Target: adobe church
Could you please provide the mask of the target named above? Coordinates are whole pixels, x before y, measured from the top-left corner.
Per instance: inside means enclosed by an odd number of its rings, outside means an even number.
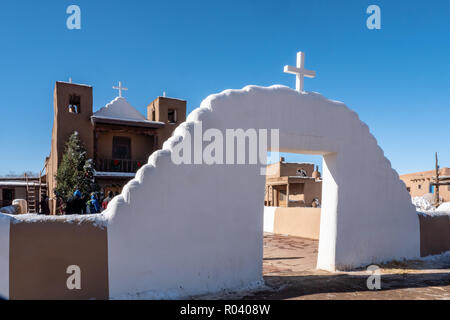
[[[79,137],[86,149],[88,158],[93,159],[95,167],[94,177],[102,192],[106,195],[109,191],[120,192],[125,184],[134,177],[138,169],[146,163],[149,156],[156,150],[161,148],[164,141],[168,139],[177,126],[185,121],[186,115],[186,101],[167,97],[158,97],[147,106],[147,117],[144,116],[132,106],[127,101],[122,95],[122,90],[126,90],[119,81],[119,86],[113,88],[119,90],[119,96],[97,111],[93,113],[93,90],[92,86],[64,82],[56,82],[54,92],[54,120],[53,124],[50,155],[46,159],[47,185],[51,215],[56,213],[56,204],[54,200],[54,191],[56,187],[56,181],[55,177],[65,149],[65,145],[69,138],[75,131],[79,133]]]

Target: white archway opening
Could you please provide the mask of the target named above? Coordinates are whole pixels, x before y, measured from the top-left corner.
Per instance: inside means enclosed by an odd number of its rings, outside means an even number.
[[[264,231],[286,234],[290,231],[291,235],[315,239],[314,229],[318,227],[313,219],[307,218],[302,220],[302,215],[314,214],[303,209],[312,207],[311,199],[315,198],[314,192],[306,188],[314,188],[313,184],[306,184],[301,179],[304,201],[297,205],[295,200],[291,202],[291,190],[287,191],[280,199],[279,190],[287,190],[284,186],[285,181],[295,181],[296,170],[304,165],[311,165],[314,171],[318,167],[321,173],[320,206],[319,243],[316,267],[323,270],[335,271],[334,259],[336,243],[336,229],[338,194],[338,186],[336,177],[338,176],[336,162],[338,153],[308,150],[287,150],[281,149],[281,156],[284,162],[275,163],[272,171],[267,169],[264,203]],[[281,176],[281,187],[276,186],[278,179],[274,178],[274,188],[278,190],[274,192],[268,187],[270,175]],[[291,217],[293,221],[286,220],[286,215],[280,219],[277,215],[282,214],[277,208],[288,207],[283,212],[298,216]],[[299,226],[297,232],[293,230],[291,224]],[[312,177],[312,172],[308,172],[307,179]],[[308,223],[312,225],[301,225]],[[294,206],[290,205],[294,201]]]

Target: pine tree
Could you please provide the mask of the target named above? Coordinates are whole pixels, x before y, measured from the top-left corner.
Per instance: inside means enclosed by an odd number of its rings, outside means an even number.
[[[86,151],[79,138],[78,132],[74,132],[69,138],[66,144],[66,149],[59,167],[57,171],[56,179],[57,185],[56,190],[65,202],[72,196],[75,190],[80,190],[82,194],[89,194],[94,191],[98,191],[98,187],[94,181],[94,168],[92,159],[88,159]]]

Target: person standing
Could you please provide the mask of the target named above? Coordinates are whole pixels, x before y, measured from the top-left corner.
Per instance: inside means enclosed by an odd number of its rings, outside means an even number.
[[[54,194],[55,198],[54,199],[56,203],[56,215],[64,215],[64,202],[62,198],[59,194],[59,193],[55,191]]]
[[[82,196],[80,190],[76,190],[73,195],[67,202],[66,211],[66,215],[83,214],[84,214],[84,201],[82,200]]]
[[[109,190],[108,195],[103,201],[102,204],[102,208],[103,210],[107,209],[107,207],[109,203],[114,197],[114,195],[112,191],[110,191]]]
[[[101,208],[99,203],[96,197],[95,193],[93,193],[91,194],[91,198],[88,202],[87,205],[91,214],[101,213],[100,212]]]
[[[49,199],[48,196],[44,196],[41,200],[40,205],[41,211],[40,209],[40,214],[47,215],[51,214],[50,213],[50,211],[48,203]]]

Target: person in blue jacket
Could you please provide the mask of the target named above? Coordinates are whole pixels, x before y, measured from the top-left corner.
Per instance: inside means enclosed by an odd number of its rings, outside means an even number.
[[[87,204],[90,210],[90,213],[93,214],[100,213],[101,209],[101,207],[99,203],[95,194],[96,193],[92,193],[91,195],[91,199],[89,200]]]

